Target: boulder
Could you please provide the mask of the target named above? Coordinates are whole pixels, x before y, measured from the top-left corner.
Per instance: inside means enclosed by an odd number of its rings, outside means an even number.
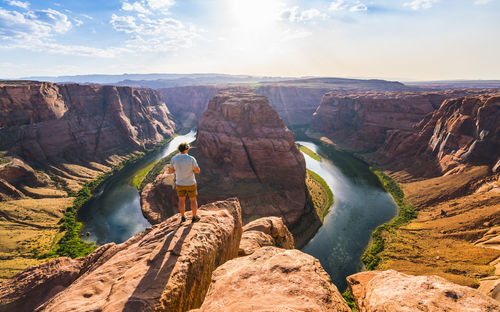
[[[294,238],[280,217],[266,217],[255,220],[249,223],[243,227],[243,232],[240,244],[239,252],[239,256],[245,256],[251,254],[261,247],[268,246],[274,246],[285,249],[294,249]]]
[[[347,281],[354,297],[357,306],[360,312],[373,312],[424,311],[432,312],[453,311],[473,312],[500,311],[500,303],[472,288],[455,284],[437,276],[414,276],[403,274],[393,270],[386,271],[373,271],[358,273],[347,277]]]
[[[220,267],[213,273],[211,284],[204,302],[198,311],[207,312],[212,311],[216,312],[231,311],[248,312],[269,311],[333,311],[337,312],[350,310],[336,287],[331,281],[330,277],[323,269],[318,260],[297,250],[286,250],[274,247],[264,247],[257,250],[251,255],[231,260]]]

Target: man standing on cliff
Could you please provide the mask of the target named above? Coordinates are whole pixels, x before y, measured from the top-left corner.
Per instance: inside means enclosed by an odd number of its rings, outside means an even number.
[[[175,173],[175,180],[177,192],[179,200],[179,210],[181,214],[181,219],[183,223],[186,220],[185,215],[185,199],[188,194],[190,201],[190,205],[192,212],[192,222],[196,222],[200,220],[200,217],[196,215],[198,206],[196,197],[197,195],[197,188],[195,176],[195,173],[200,174],[200,169],[195,158],[187,154],[190,148],[189,143],[182,143],[177,147],[180,153],[172,158],[169,169],[169,173]]]

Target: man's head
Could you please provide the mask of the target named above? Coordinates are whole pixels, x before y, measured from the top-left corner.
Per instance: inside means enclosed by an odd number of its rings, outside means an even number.
[[[179,152],[184,153],[185,153],[189,150],[190,146],[188,143],[184,142],[180,144],[179,144],[178,148]]]

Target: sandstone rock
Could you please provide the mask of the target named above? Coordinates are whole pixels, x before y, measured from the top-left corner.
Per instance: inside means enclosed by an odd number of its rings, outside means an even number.
[[[303,156],[294,144],[293,134],[288,130],[279,116],[270,106],[265,97],[250,93],[233,91],[220,93],[211,100],[208,107],[199,120],[196,147],[190,153],[197,158],[202,172],[198,177],[198,202],[205,203],[233,196],[238,197],[242,207],[242,214],[244,223],[266,216],[281,216],[288,227],[294,225],[305,212],[306,197],[305,180],[305,162]],[[142,192],[142,197],[148,198],[148,210],[153,211],[167,210],[167,215],[177,210],[177,200],[174,190],[168,185],[169,181],[158,179],[153,186]]]
[[[229,261],[217,269],[212,276],[212,282],[204,302],[198,311],[209,312],[237,311],[241,312],[248,311],[346,311],[350,310],[328,275],[321,266],[318,260],[297,250],[285,250],[274,247],[262,247],[250,256],[242,257]]]
[[[408,159],[406,163],[399,161],[406,166],[422,167],[420,163],[415,164],[416,159],[434,163],[439,173],[446,173],[464,164],[477,165],[487,165],[494,168],[497,162],[500,151],[500,95],[485,94],[480,96],[471,96],[445,100],[438,110],[425,118],[417,125],[415,130],[407,131],[398,130],[391,133],[377,153],[387,160],[398,159]]]
[[[164,88],[158,89],[160,96],[176,119],[181,122],[183,127],[195,126],[198,119],[205,110],[206,110],[209,100],[222,89],[221,87],[211,86],[187,86],[181,87]]]
[[[245,256],[253,253],[261,247],[268,246],[274,246],[286,249],[294,249],[294,238],[286,226],[281,218],[275,217],[267,217],[258,219],[249,223],[243,227],[243,233],[239,250],[239,256]]]
[[[367,93],[361,93],[347,94],[332,92],[324,95],[317,110],[314,114],[311,124],[311,129],[325,134],[337,144],[346,149],[356,151],[374,151],[384,142],[387,131],[394,129],[403,130],[409,130],[427,114],[435,110],[446,97],[441,93],[436,92],[430,93],[403,92]]]
[[[92,85],[56,84],[45,82],[32,82],[22,84],[8,83],[0,84],[0,150],[8,150],[29,162],[44,165],[50,162],[69,162],[73,163],[106,160],[110,155],[127,153],[154,144],[173,133],[174,125],[170,118],[170,113],[155,91],[146,89],[134,89],[127,87],[117,87]]]
[[[309,125],[313,115],[320,103],[322,96],[329,91],[331,91],[331,88],[321,87],[314,87],[310,86],[306,87],[275,85],[265,85],[265,84],[258,87],[255,91],[257,93],[267,97],[272,107],[273,107],[288,126],[298,126]]]
[[[0,179],[0,201],[4,201],[22,198],[24,194],[12,185],[3,179]]]
[[[8,280],[0,284],[0,311],[33,311],[37,306],[67,287],[78,277],[82,268],[82,261],[62,257],[28,269]]]
[[[416,311],[427,311],[431,312],[452,311],[476,312],[485,311],[500,311],[500,303],[472,288],[454,284],[438,276],[411,276],[390,270],[388,271],[372,271],[359,273],[349,276],[347,280],[355,298],[356,304],[360,312],[366,312],[375,311],[379,312]]]
[[[21,160],[17,158],[13,158],[10,162],[0,165],[0,179],[3,179],[13,185],[26,185],[35,187],[38,186],[44,186],[50,183],[51,181],[49,176],[43,173],[39,173],[35,172],[33,168]]]
[[[201,219],[198,223],[185,222],[181,224],[179,214],[136,235],[120,245],[109,244],[102,247],[87,257],[75,260],[61,259],[55,260],[65,264],[57,266],[57,262],[49,262],[50,269],[34,269],[43,271],[40,275],[47,278],[32,277],[31,268],[16,277],[31,276],[9,292],[9,285],[16,285],[18,278],[2,283],[0,289],[10,294],[7,299],[13,296],[27,298],[17,304],[21,306],[28,305],[27,300],[40,303],[47,299],[36,311],[150,311],[156,309],[163,311],[183,311],[200,306],[209,285],[212,271],[224,262],[237,256],[241,232],[241,209],[236,198],[201,206],[199,212]],[[45,298],[51,295],[49,287],[60,285],[63,290],[51,298]],[[1,302],[2,308],[9,304]],[[36,288],[30,285],[37,282]],[[34,295],[30,298],[26,297],[30,294]],[[29,289],[23,294],[23,289]],[[71,283],[76,275],[77,279]]]

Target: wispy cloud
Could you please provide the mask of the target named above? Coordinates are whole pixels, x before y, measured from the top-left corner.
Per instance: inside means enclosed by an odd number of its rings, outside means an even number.
[[[9,0],[7,1],[6,1],[9,5],[14,6],[15,6],[26,9],[30,6],[30,3],[28,2],[19,1],[13,0]]]
[[[347,10],[351,12],[356,12],[367,11],[368,7],[362,2],[358,0],[336,0],[332,2],[331,1],[329,8],[330,11],[342,11]]]
[[[411,0],[413,1],[403,3],[403,6],[408,7],[409,7],[413,10],[415,10],[428,9],[432,7],[435,2],[437,2],[437,0]]]
[[[474,5],[485,5],[489,3],[491,1],[489,0],[476,0],[474,3]]]
[[[299,22],[308,21],[317,18],[326,18],[327,16],[326,14],[315,8],[313,8],[305,10],[300,10],[298,6],[294,6],[289,8],[284,9],[281,13],[281,20],[283,20],[293,22]]]

